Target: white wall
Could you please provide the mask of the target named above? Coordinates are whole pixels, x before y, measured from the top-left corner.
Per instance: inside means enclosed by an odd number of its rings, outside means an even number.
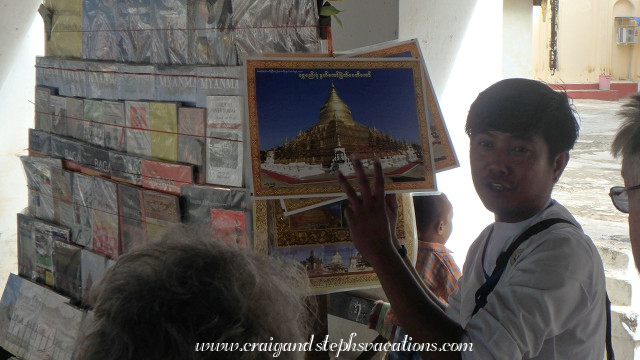
[[[531,78],[533,72],[532,55],[532,8],[538,12],[538,8],[532,6],[531,2],[519,0],[503,0],[503,55],[502,59],[503,63],[503,77],[506,78],[518,77]]]
[[[2,172],[0,179],[0,285],[2,289],[10,271],[17,272],[16,233],[16,213],[27,207],[26,180],[18,155],[24,153],[28,146],[28,128],[33,127],[34,112],[35,56],[44,54],[44,40],[42,20],[33,6],[34,1],[23,2],[23,9],[15,5],[14,13],[0,12],[0,24],[13,23],[12,14],[18,15],[29,9],[30,15],[21,18],[22,23],[10,26],[18,26],[20,35],[10,36],[0,31],[1,68],[4,72],[4,78],[0,73],[0,119],[2,126],[0,133],[0,168]]]
[[[463,264],[469,246],[482,229],[494,220],[492,214],[485,209],[477,196],[471,180],[468,155],[469,143],[464,127],[469,106],[480,91],[502,78],[502,2],[491,0],[476,0],[475,3],[467,0],[435,1],[411,0],[400,0],[400,16],[399,39],[418,38],[449,131],[461,165],[458,169],[450,170],[437,175],[438,188],[449,196],[454,208],[454,229],[447,246],[454,251],[454,258],[459,265]]]
[[[399,0],[347,0],[331,2],[333,6],[342,11],[338,16],[342,22],[342,26],[338,25],[336,21],[332,21],[332,30],[334,51],[343,51],[397,39],[398,37],[398,4]]]

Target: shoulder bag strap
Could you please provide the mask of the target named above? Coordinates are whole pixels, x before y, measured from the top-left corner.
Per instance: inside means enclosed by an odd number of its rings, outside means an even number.
[[[499,255],[496,261],[496,266],[490,277],[487,280],[477,291],[475,295],[475,299],[476,305],[473,311],[472,316],[476,314],[480,309],[486,305],[488,295],[493,291],[506,267],[509,259],[520,245],[532,236],[547,229],[552,226],[559,223],[574,224],[567,220],[559,218],[549,218],[541,221],[535,224],[522,233],[508,248],[508,249]],[[611,340],[611,315],[610,308],[611,304],[606,293],[606,330],[605,339],[607,360],[615,360],[615,356],[613,350]]]

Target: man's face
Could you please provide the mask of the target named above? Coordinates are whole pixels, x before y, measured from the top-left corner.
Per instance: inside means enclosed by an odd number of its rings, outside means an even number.
[[[627,190],[629,211],[629,234],[636,263],[636,267],[640,270],[640,243],[640,189],[628,191]],[[624,180],[625,187],[631,187],[640,184],[640,158],[623,158],[621,174]]]
[[[475,135],[471,138],[470,153],[470,160],[472,177],[475,188],[481,200],[486,208],[494,213],[496,222],[517,222],[525,220],[535,215],[547,204],[554,184],[559,178],[568,160],[568,153],[564,152],[555,157],[553,164],[549,162],[548,147],[540,136],[522,136],[494,131]]]

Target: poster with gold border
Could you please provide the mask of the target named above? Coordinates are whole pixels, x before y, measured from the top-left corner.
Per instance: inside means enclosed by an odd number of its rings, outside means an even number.
[[[259,253],[292,259],[299,262],[307,269],[313,292],[317,294],[368,288],[379,286],[379,280],[370,265],[363,260],[350,239],[349,230],[343,215],[343,210],[346,205],[346,199],[289,216],[285,216],[279,200],[255,200],[254,205],[254,250]],[[410,194],[402,194],[397,197],[398,203],[398,219],[396,231],[399,240],[407,247],[410,258],[415,262],[417,247],[412,201]]]
[[[378,59],[260,58],[246,60],[247,93],[253,195],[258,199],[281,198],[336,197],[344,194],[334,175],[339,169],[358,191],[359,186],[349,157],[355,153],[360,155],[366,172],[372,182],[374,158],[380,158],[385,178],[385,190],[389,193],[430,191],[436,189],[427,124],[427,113],[421,63],[416,59]]]
[[[323,197],[321,198],[308,198],[294,199],[292,198],[280,199],[284,215],[287,216],[291,215],[325,205],[336,202],[342,200],[346,198],[346,196],[342,196],[335,198],[334,197],[328,198]]]
[[[412,57],[420,59],[423,65],[425,90],[428,110],[427,114],[429,127],[432,154],[436,173],[454,168],[459,167],[459,163],[441,110],[433,88],[429,74],[423,59],[419,44],[417,38],[405,41],[391,41],[352,50],[340,55],[348,57],[382,58],[403,57]]]

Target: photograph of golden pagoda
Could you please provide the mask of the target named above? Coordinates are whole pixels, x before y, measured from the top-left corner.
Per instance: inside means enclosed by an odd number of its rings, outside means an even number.
[[[336,180],[335,172],[339,170],[350,180],[356,178],[349,156],[359,154],[366,171],[372,178],[374,159],[380,158],[388,192],[422,191],[433,190],[435,186],[425,110],[425,101],[419,61],[411,59],[294,60],[262,60],[247,60],[249,115],[254,195],[258,197],[295,197],[337,195],[342,192]]]

